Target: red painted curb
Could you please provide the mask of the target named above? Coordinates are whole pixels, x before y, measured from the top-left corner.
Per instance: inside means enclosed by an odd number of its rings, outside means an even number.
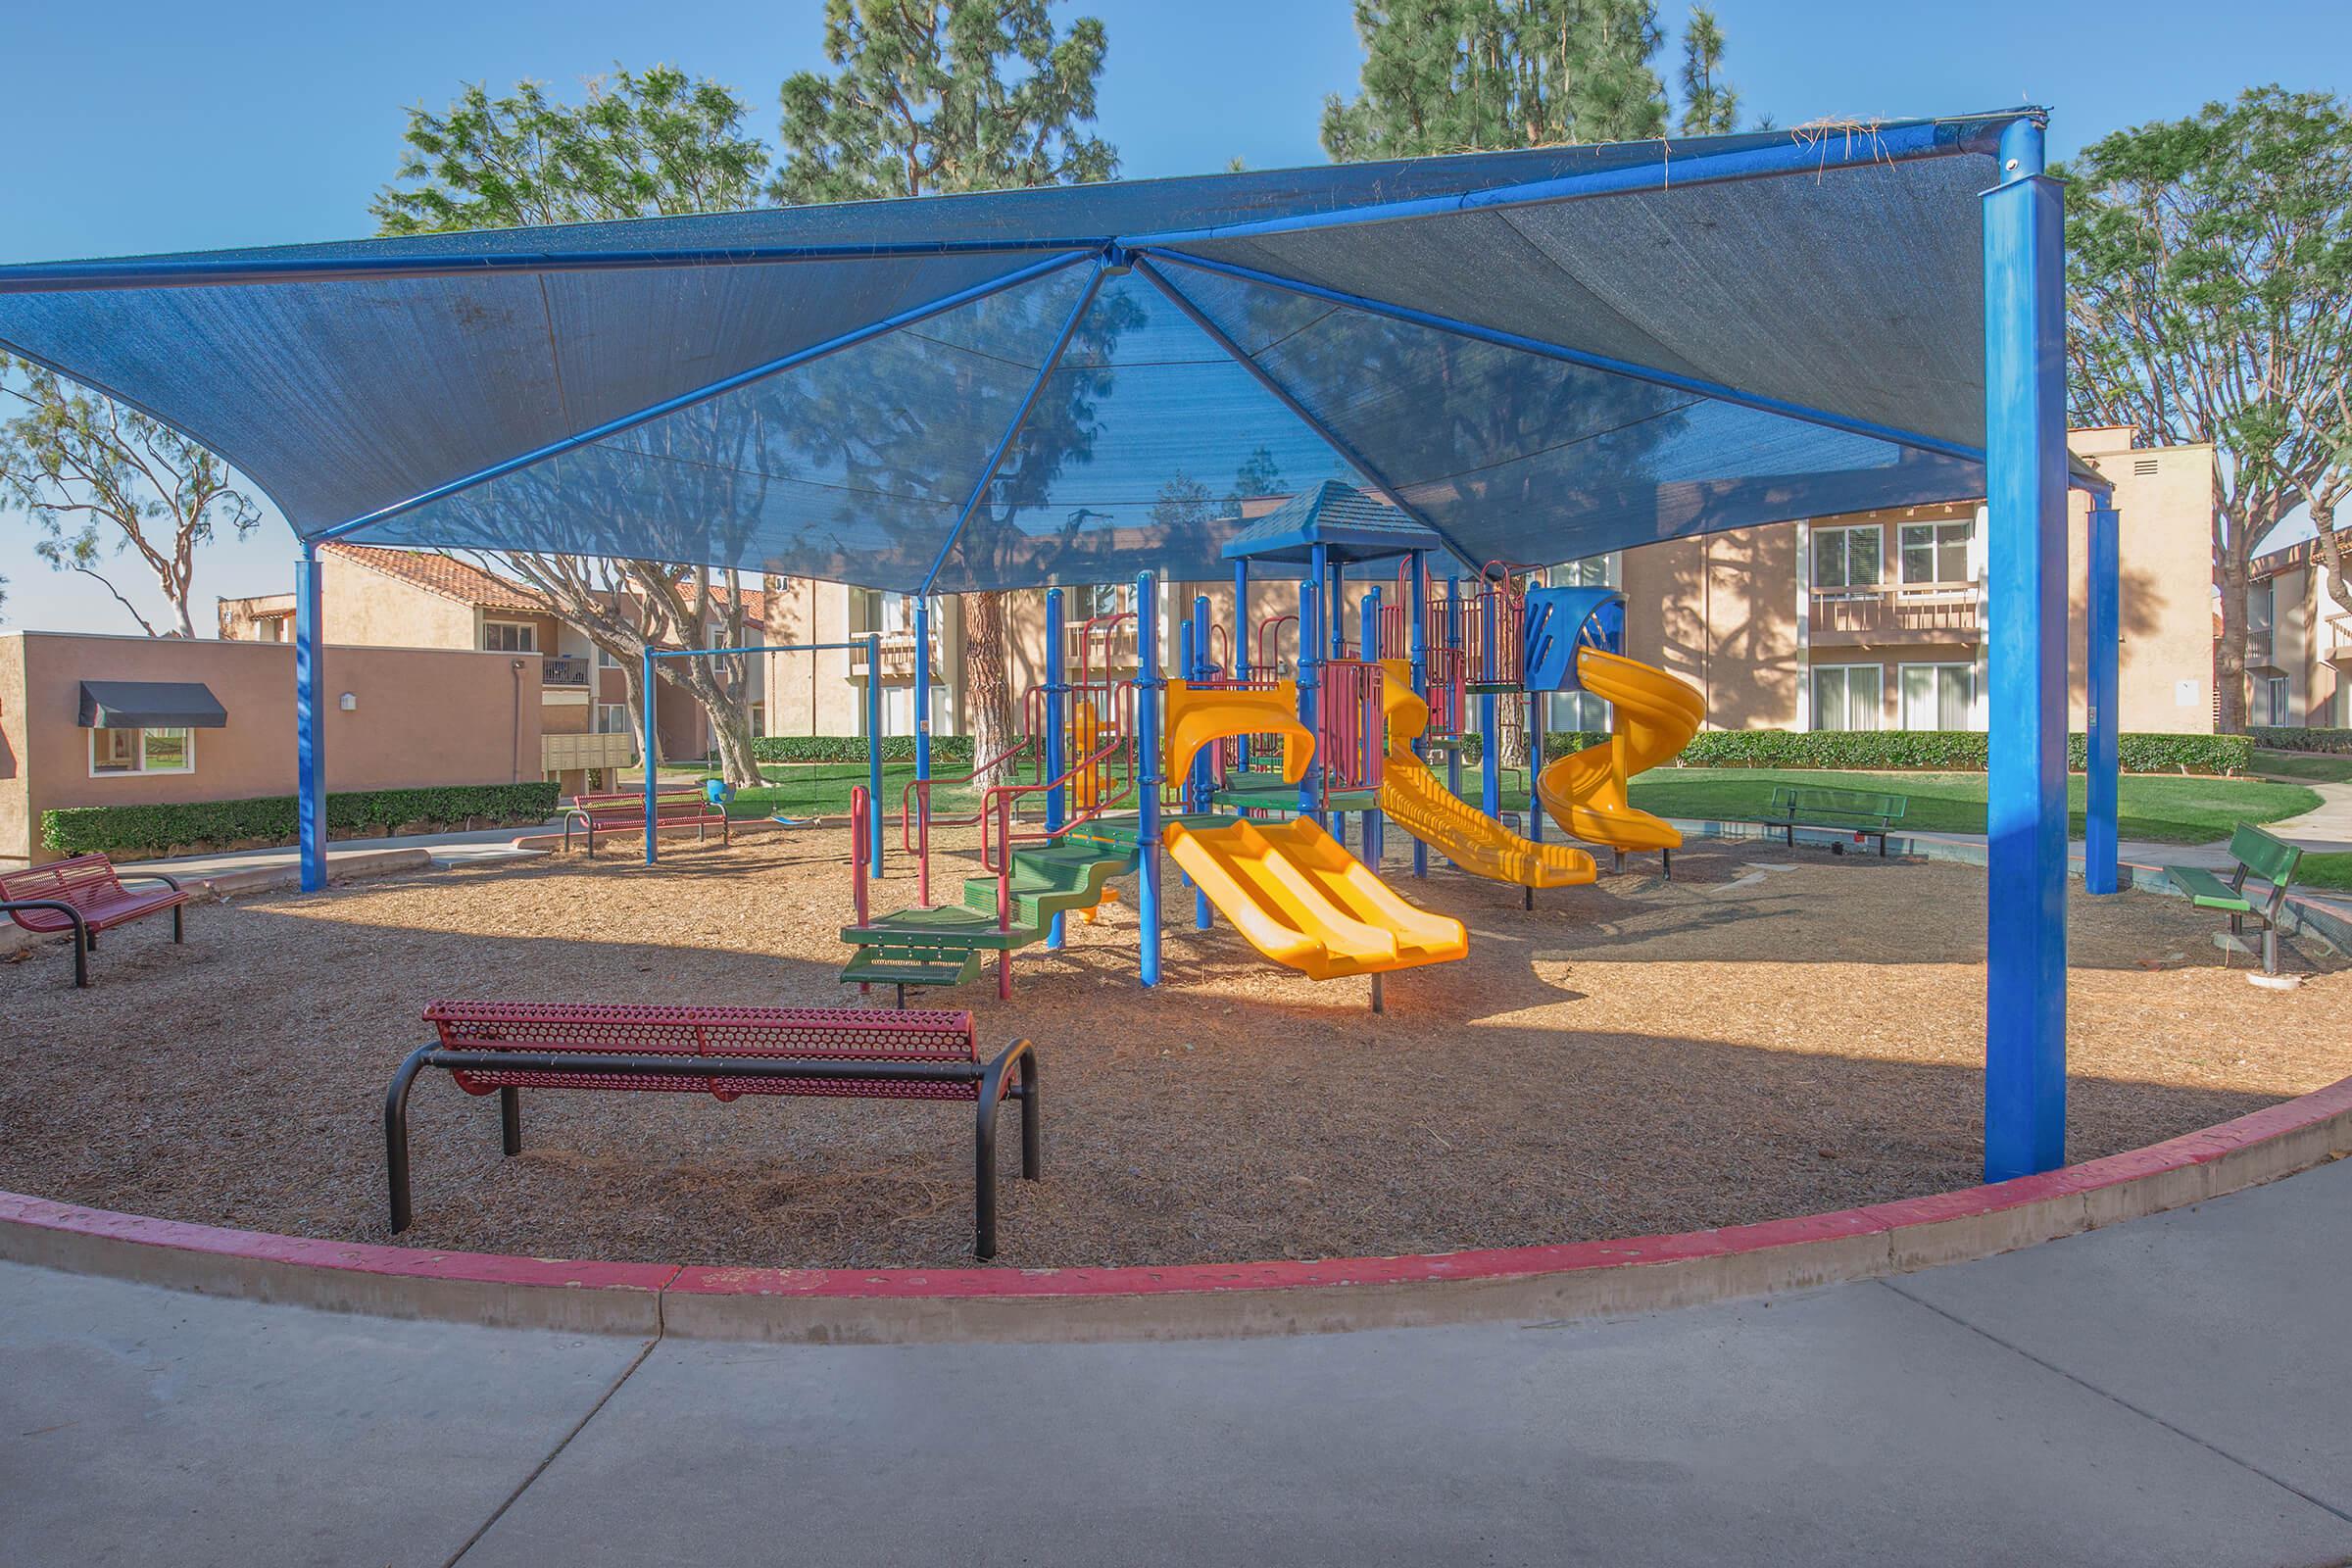
[[[1523,1279],[1725,1258],[1972,1219],[2186,1171],[2352,1113],[2352,1077],[2322,1090],[2174,1140],[2035,1176],[1920,1198],[1747,1225],[1646,1237],[1386,1257],[1064,1269],[784,1269],[594,1261],[438,1251],[293,1237],[170,1221],[0,1193],[0,1226],[277,1265],[442,1283],[579,1292],[651,1293],[659,1297],[915,1301],[1157,1297]]]

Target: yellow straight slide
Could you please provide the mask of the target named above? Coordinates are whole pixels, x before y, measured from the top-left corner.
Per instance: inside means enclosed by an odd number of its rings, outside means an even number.
[[[1207,829],[1167,822],[1163,841],[1171,858],[1249,941],[1270,959],[1320,980],[1394,970],[1463,958],[1468,949],[1462,922],[1419,909],[1404,901],[1307,817],[1300,816],[1286,822],[1243,819]]]
[[[1409,662],[1387,659],[1382,685],[1388,743],[1379,807],[1389,819],[1468,873],[1536,890],[1594,882],[1598,870],[1589,854],[1570,845],[1540,845],[1514,833],[1454,795],[1410,748],[1427,726],[1427,706],[1412,688]]]
[[[1628,780],[1676,757],[1690,741],[1704,716],[1704,700],[1690,685],[1665,671],[1592,647],[1579,650],[1579,674],[1585,688],[1612,704],[1616,721],[1611,739],[1561,758],[1544,768],[1536,783],[1543,806],[1574,838],[1622,850],[1648,851],[1681,847],[1683,835],[1664,820],[1629,805]]]

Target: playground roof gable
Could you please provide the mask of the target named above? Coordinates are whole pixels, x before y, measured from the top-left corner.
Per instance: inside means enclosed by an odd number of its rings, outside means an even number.
[[[1441,537],[1395,506],[1336,480],[1325,480],[1290,498],[1280,507],[1241,528],[1221,547],[1223,560],[1306,564],[1316,547],[1323,547],[1330,561],[1340,564],[1389,560],[1416,551],[1441,552],[1446,547]]]
[[[0,269],[0,342],[168,420],[219,451],[271,497],[305,540],[626,555],[941,592],[1119,578],[1151,565],[1182,579],[1217,576],[1246,496],[1338,484],[1371,490],[1462,560],[1553,561],[1751,523],[1984,494],[1983,285],[1980,208],[2000,127],[2038,110],[1994,115],[925,199]]]

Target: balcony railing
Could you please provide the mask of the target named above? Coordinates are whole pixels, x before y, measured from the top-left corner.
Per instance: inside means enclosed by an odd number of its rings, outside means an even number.
[[[1974,637],[1980,626],[1980,591],[1974,582],[1915,583],[1815,588],[1811,594],[1811,628],[1816,632],[1870,634],[1896,632],[1965,634]]]
[[[587,657],[551,657],[543,660],[543,685],[555,687],[587,687],[591,682],[592,662]]]
[[[916,639],[911,631],[880,633],[878,650],[882,680],[913,680],[916,668]],[[850,652],[850,668],[853,679],[868,674],[868,658],[863,633],[854,633],[856,640]],[[934,660],[933,675],[942,674]]]

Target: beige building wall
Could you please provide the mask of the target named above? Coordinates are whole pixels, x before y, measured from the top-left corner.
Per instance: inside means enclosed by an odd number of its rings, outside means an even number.
[[[2158,449],[2131,448],[2129,429],[2078,430],[2069,438],[2074,451],[2114,484],[2119,522],[2122,625],[2119,658],[2120,727],[2128,732],[2193,733],[2211,731],[2214,703],[2212,529],[2218,479],[2214,448],[2204,444]],[[2084,728],[2082,685],[2087,606],[2086,564],[2087,497],[2078,491],[2070,495],[2070,614],[2071,726]]]
[[[293,650],[282,645],[26,632],[0,639],[0,729],[8,757],[0,780],[0,864],[53,857],[36,844],[40,811],[71,807],[227,800],[292,794],[296,788]],[[535,668],[517,678],[506,654],[329,646],[323,661],[328,785],[331,791],[514,782],[539,778],[540,733]],[[194,731],[194,768],[186,773],[91,776],[89,732],[78,725],[81,681],[196,681],[207,686],[228,714],[226,727]],[[345,711],[339,700],[347,692],[356,706]]]

